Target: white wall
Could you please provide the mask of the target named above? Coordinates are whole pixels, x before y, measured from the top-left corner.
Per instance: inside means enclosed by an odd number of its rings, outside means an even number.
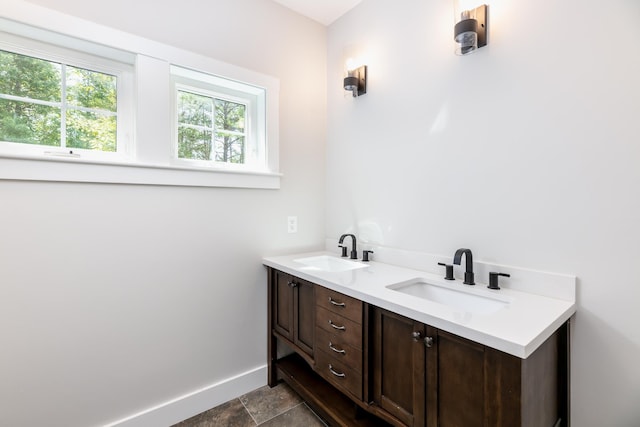
[[[260,261],[262,256],[324,247],[324,147],[326,127],[326,29],[271,2],[260,0],[235,0],[166,2],[113,0],[98,2],[63,0],[52,3],[44,0],[35,2],[106,25],[190,50],[280,78],[280,169],[284,174],[280,190],[266,190],[0,181],[0,342],[0,426],[77,426],[104,425],[266,364],[266,275]],[[286,215],[298,215],[299,233],[286,234]]]
[[[354,226],[369,243],[446,255],[463,245],[472,248],[477,259],[578,275],[579,307],[572,332],[572,410],[574,427],[636,426],[640,417],[639,320],[640,284],[634,269],[640,254],[640,202],[636,189],[640,181],[638,136],[640,55],[638,48],[640,4],[633,0],[551,2],[494,0],[490,5],[490,45],[465,59],[452,55],[452,4],[447,0],[390,2],[367,0],[326,30],[266,0],[235,0],[166,2],[113,0],[97,2],[33,0],[40,4],[280,78],[280,129],[282,188],[276,191],[20,182],[0,181],[0,336],[2,340],[0,355],[0,425],[100,425],[265,364],[265,276],[259,260],[262,255],[320,248],[324,236],[333,237]],[[365,50],[371,78],[368,95],[358,99],[345,98],[340,88],[343,55]],[[300,233],[286,234],[286,215],[298,214]],[[324,140],[327,135],[325,223]]]
[[[636,47],[640,36],[640,3],[633,0],[593,1],[490,0],[490,44],[468,58],[453,55],[453,2],[404,0],[401,7],[392,1],[367,0],[328,28],[327,237],[333,238],[352,228],[368,243],[452,256],[457,247],[471,247],[476,259],[517,266],[578,275],[578,309],[572,332],[572,425],[577,427],[640,426],[640,309],[640,281],[636,272],[640,253],[640,146],[637,128],[640,117],[640,50]],[[359,52],[366,58],[370,75],[368,93],[359,99],[345,98],[340,88],[344,57]]]

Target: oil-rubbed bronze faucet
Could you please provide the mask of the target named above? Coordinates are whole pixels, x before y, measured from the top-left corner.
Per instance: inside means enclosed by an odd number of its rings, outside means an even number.
[[[473,264],[472,253],[470,249],[460,248],[455,253],[453,261],[454,264],[459,265],[461,264],[461,259],[462,255],[465,255],[466,264],[463,284],[470,285],[475,285],[474,280]]]
[[[356,239],[355,235],[351,234],[344,234],[340,237],[339,242],[340,246],[343,242],[345,237],[351,237],[352,239],[352,248],[350,254],[350,259],[358,259],[358,257],[356,247]]]

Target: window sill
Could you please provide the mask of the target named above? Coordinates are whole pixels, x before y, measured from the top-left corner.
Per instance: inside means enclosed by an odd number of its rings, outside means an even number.
[[[176,166],[133,163],[79,161],[75,159],[53,159],[22,156],[1,156],[0,161],[0,180],[12,180],[100,183],[146,185],[212,187],[270,189],[279,189],[281,174],[272,172],[248,171],[216,169],[193,168]]]

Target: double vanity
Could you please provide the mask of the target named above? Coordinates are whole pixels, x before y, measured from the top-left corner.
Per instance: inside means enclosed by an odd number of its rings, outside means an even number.
[[[362,262],[326,252],[263,258],[268,271],[269,328],[268,352],[269,386],[275,386],[279,380],[285,381],[307,401],[309,405],[333,426],[395,426],[446,427],[503,426],[552,427],[569,425],[569,319],[575,311],[575,300],[571,298],[571,283],[536,287],[534,282],[542,277],[535,272],[511,270],[515,288],[489,289],[485,284],[465,285],[462,280],[448,280],[441,274],[379,262]]]

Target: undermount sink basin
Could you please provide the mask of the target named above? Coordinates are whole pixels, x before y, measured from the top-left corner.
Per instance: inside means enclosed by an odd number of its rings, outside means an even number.
[[[295,259],[294,262],[296,262],[305,265],[304,269],[316,270],[316,271],[339,272],[365,268],[369,265],[361,263],[327,255],[318,256]]]
[[[463,290],[451,289],[451,288],[430,283],[420,278],[388,286],[386,288],[399,292],[465,311],[478,314],[488,314],[493,313],[509,305],[509,300],[489,295],[482,295],[475,292],[470,292]]]

